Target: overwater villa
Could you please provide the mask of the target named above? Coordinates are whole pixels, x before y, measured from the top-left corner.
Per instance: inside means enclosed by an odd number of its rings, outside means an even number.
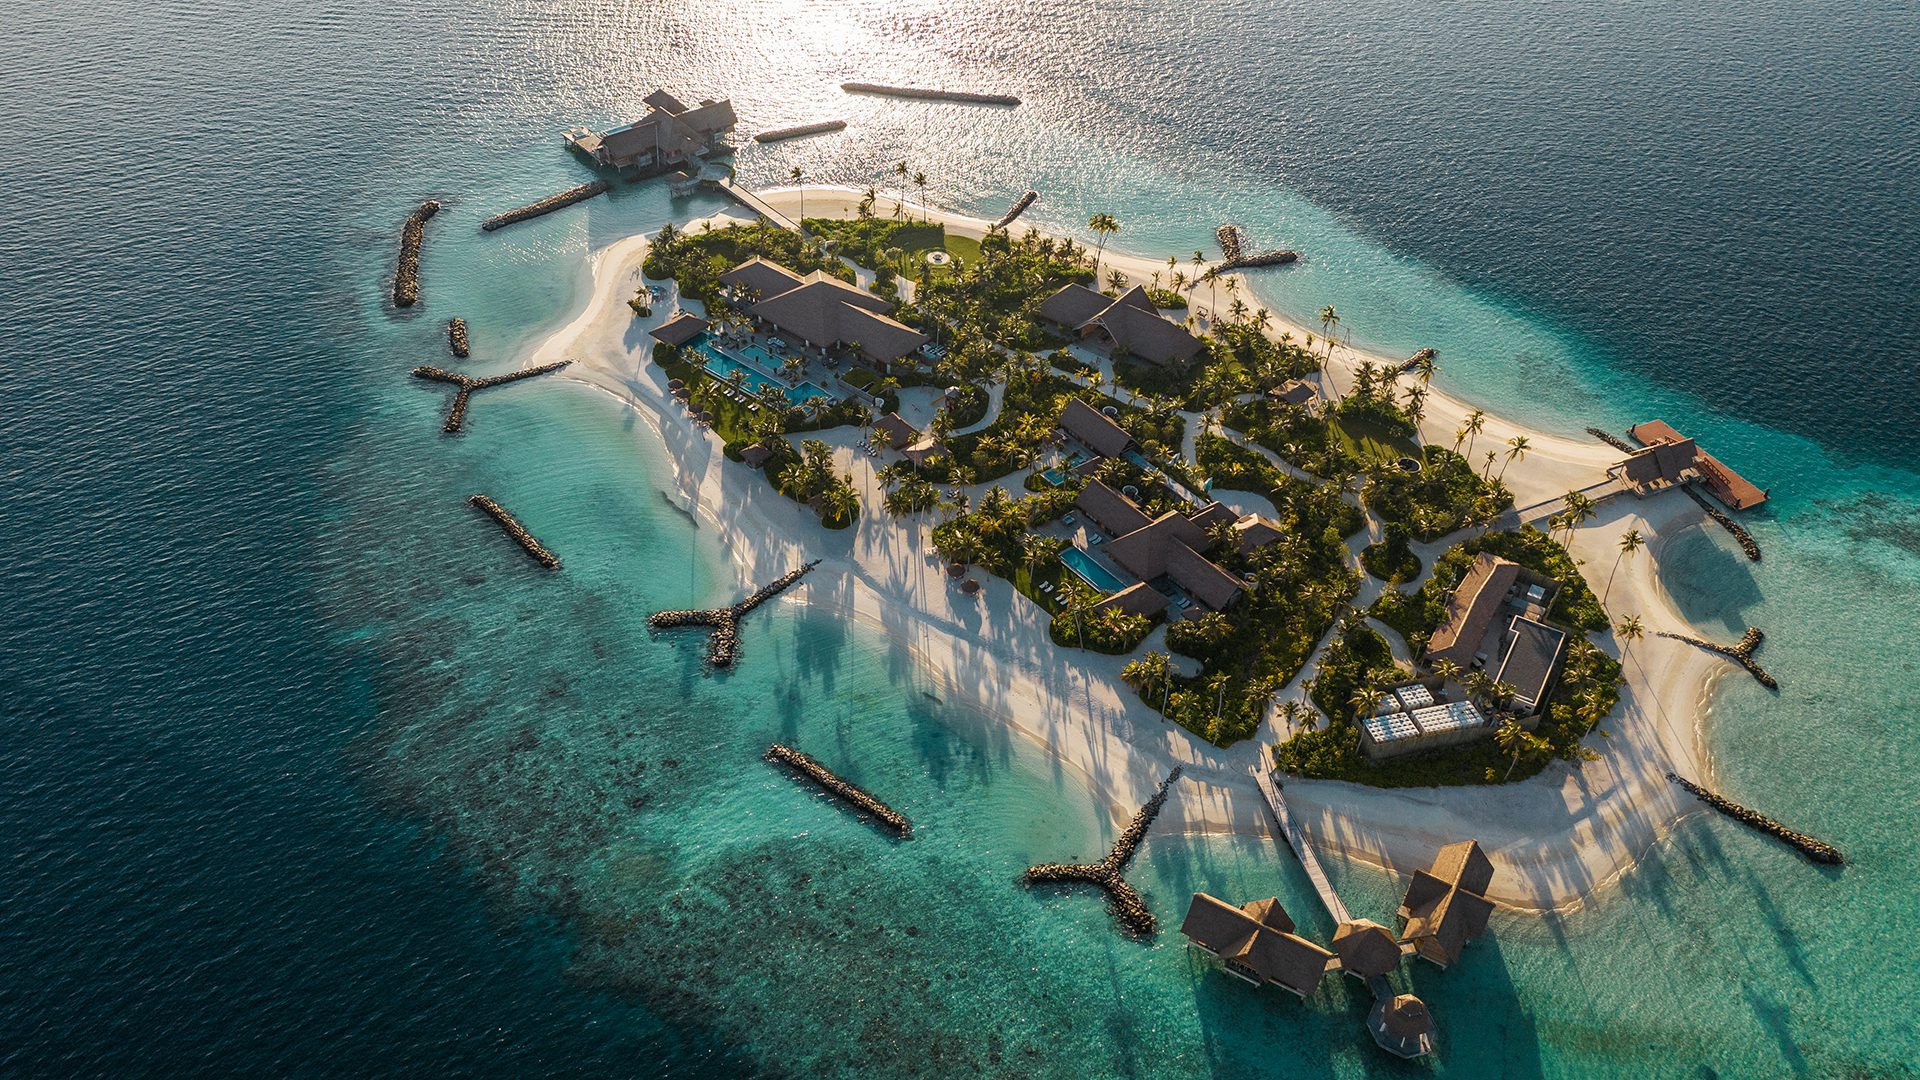
[[[1220,960],[1226,972],[1255,986],[1276,985],[1302,998],[1312,995],[1329,969],[1338,966],[1333,952],[1294,933],[1294,923],[1276,898],[1254,901],[1238,907],[1205,893],[1195,893],[1180,930],[1190,944]]]
[[[1428,870],[1416,871],[1397,914],[1401,921],[1400,943],[1421,957],[1443,968],[1456,961],[1466,944],[1484,933],[1493,904],[1483,895],[1493,879],[1493,866],[1476,840],[1469,840],[1442,846]]]
[[[1608,472],[1642,495],[1694,482],[1700,483],[1718,500],[1737,512],[1767,502],[1768,494],[1727,467],[1662,420],[1652,420],[1629,428],[1629,434],[1645,446]]]
[[[1107,557],[1146,584],[1163,578],[1209,610],[1223,610],[1242,594],[1243,583],[1200,553],[1212,544],[1209,529],[1218,522],[1235,522],[1238,516],[1221,504],[1211,503],[1188,516],[1172,510],[1152,519],[1128,497],[1098,479],[1089,479],[1074,504],[1085,517],[1114,538],[1104,545]],[[1138,592],[1128,603],[1137,606],[1151,605],[1153,598]],[[1164,595],[1154,613],[1164,609],[1167,599]],[[1148,613],[1129,609],[1134,614]]]
[[[732,151],[725,137],[736,125],[736,116],[728,99],[702,99],[698,106],[689,108],[662,88],[644,99],[650,111],[644,118],[601,133],[580,126],[563,133],[569,147],[595,165],[616,170],[625,179],[641,179],[674,170],[696,171],[700,160]]]
[[[863,359],[883,370],[927,341],[928,337],[888,316],[892,303],[820,270],[803,277],[770,260],[758,256],[729,270],[718,279],[760,324],[791,337],[823,356],[828,348],[851,347]]]
[[[1143,287],[1133,287],[1116,299],[1079,284],[1069,284],[1044,300],[1037,311],[1041,317],[1074,332],[1080,339],[1105,346],[1113,352],[1161,366],[1186,365],[1202,352],[1203,342],[1180,324],[1164,317]]]

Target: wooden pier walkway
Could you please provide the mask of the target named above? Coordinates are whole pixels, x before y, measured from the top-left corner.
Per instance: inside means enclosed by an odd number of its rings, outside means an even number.
[[[1560,495],[1526,506],[1506,511],[1495,521],[1494,530],[1512,530],[1520,525],[1543,521],[1561,513],[1566,509],[1566,496]],[[1624,480],[1614,477],[1609,477],[1577,491],[1597,504],[1627,492],[1631,489]]]
[[[1288,812],[1280,786],[1269,769],[1256,766],[1253,773],[1277,826],[1296,856],[1330,916],[1337,925],[1351,921],[1351,915],[1332,885],[1305,832]]]
[[[719,179],[715,182],[722,192],[744,207],[763,217],[776,226],[797,233],[802,231],[798,223],[774,208],[762,198],[750,190],[740,185],[730,177]]]

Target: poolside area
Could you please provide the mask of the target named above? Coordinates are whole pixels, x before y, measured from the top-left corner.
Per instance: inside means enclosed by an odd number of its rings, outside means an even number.
[[[750,361],[757,361],[776,371],[780,365],[779,359],[759,345],[747,345],[737,351],[746,354],[746,360],[722,348],[708,335],[703,334],[689,343],[697,348],[708,358],[703,367],[710,375],[724,382],[731,380],[735,372],[743,373],[746,392],[757,395],[770,386],[779,389],[793,405],[799,405],[812,398],[834,398],[832,393],[810,381],[790,386]]]
[[[1061,561],[1072,571],[1090,585],[1104,593],[1111,594],[1125,588],[1127,583],[1093,559],[1091,555],[1077,546],[1067,546],[1060,554]]]

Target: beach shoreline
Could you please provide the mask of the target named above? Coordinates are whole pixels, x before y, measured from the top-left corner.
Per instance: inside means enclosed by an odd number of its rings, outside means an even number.
[[[637,319],[624,302],[641,286],[646,237],[633,235],[592,254],[592,291],[582,311],[535,348],[524,365],[574,358],[565,376],[609,392],[641,416],[674,467],[667,495],[703,525],[715,528],[748,583],[772,577],[811,557],[823,566],[790,595],[877,628],[945,702],[966,704],[1043,747],[1061,767],[1083,777],[1116,824],[1132,814],[1173,764],[1185,765],[1188,781],[1176,787],[1158,829],[1194,833],[1268,834],[1267,811],[1249,772],[1280,733],[1270,726],[1230,749],[1215,748],[1158,716],[1118,680],[1128,659],[1056,648],[1048,636],[1046,614],[994,575],[979,574],[980,592],[964,594],[929,553],[931,518],[892,519],[879,509],[876,461],[858,450],[859,431],[818,432],[862,496],[863,512],[851,530],[826,531],[809,510],[781,496],[748,467],[725,459],[717,435],[693,426],[650,360],[650,330],[678,310],[672,299]],[[1386,790],[1330,781],[1288,780],[1288,804],[1323,852],[1403,875],[1428,863],[1439,844],[1476,836],[1499,868],[1489,897],[1515,911],[1561,911],[1584,905],[1613,882],[1698,805],[1664,778],[1670,768],[1711,778],[1698,728],[1724,662],[1691,647],[1650,635],[1633,646],[1620,706],[1606,724],[1613,738],[1589,737],[1603,758],[1578,770],[1560,761],[1518,785]],[[1650,537],[1649,550],[1622,565],[1611,586],[1614,610],[1639,614],[1649,629],[1691,630],[1658,581],[1658,549],[1703,518],[1678,492],[1653,498],[1614,500],[1573,536],[1573,552],[1604,579],[1619,532],[1633,526]],[[1521,506],[1579,486],[1620,456],[1611,448],[1533,429],[1489,413],[1480,438],[1495,446],[1524,433],[1533,447],[1507,476]],[[1473,406],[1435,386],[1428,403],[1422,438],[1443,444]],[[815,186],[804,189],[809,217],[850,215],[860,192]],[[1166,263],[1110,252],[1101,261],[1143,284]],[[960,235],[983,236],[985,220],[912,206]],[[769,189],[758,194],[781,211],[798,210],[799,189]],[[1338,378],[1363,361],[1399,361],[1341,350],[1332,363]],[[1275,312],[1276,332],[1308,332]],[[703,220],[751,220],[743,210]]]

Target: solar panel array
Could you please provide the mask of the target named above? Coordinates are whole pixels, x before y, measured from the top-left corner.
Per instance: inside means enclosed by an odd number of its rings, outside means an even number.
[[[1485,718],[1471,702],[1454,702],[1413,710],[1412,717],[1422,730],[1431,733],[1451,731],[1485,726]]]
[[[1434,698],[1430,690],[1424,685],[1416,683],[1396,688],[1393,692],[1398,698],[1404,708],[1409,711],[1420,709],[1434,704]]]

